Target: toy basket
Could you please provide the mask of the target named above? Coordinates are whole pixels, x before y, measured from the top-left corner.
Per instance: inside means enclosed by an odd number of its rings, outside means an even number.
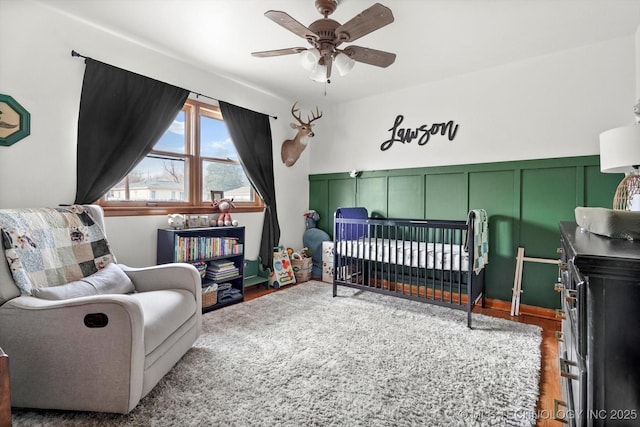
[[[204,308],[212,306],[217,303],[218,291],[218,285],[214,283],[214,284],[208,286],[202,290],[202,307]]]
[[[312,258],[308,257],[303,257],[298,254],[294,253],[291,259],[291,262],[296,280],[297,283],[305,282],[311,279],[312,267]]]

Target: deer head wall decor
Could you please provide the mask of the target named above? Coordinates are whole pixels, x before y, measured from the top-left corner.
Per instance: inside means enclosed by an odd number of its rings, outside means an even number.
[[[314,113],[312,110],[312,117],[307,116],[307,122],[302,121],[301,116],[298,109],[296,109],[297,101],[292,107],[291,112],[293,116],[299,123],[291,123],[291,127],[297,130],[297,133],[293,139],[287,140],[284,141],[281,148],[281,155],[283,163],[290,168],[296,162],[308,144],[310,138],[314,136],[314,133],[312,129],[312,122],[322,117],[322,112],[319,111],[317,105]],[[297,111],[299,115],[295,115]]]

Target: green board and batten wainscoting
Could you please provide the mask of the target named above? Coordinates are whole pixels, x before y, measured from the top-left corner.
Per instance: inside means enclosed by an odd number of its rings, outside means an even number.
[[[332,235],[333,214],[338,207],[364,206],[370,214],[391,218],[464,219],[470,209],[485,209],[489,217],[490,257],[486,272],[486,292],[488,298],[511,301],[517,248],[524,247],[526,257],[558,259],[557,249],[560,244],[559,221],[574,220],[574,209],[578,206],[601,207],[610,208],[615,190],[623,175],[600,173],[599,156],[574,157],[462,165],[361,172],[357,178],[350,178],[349,172],[309,175],[309,208],[318,211],[320,218],[317,226]],[[522,304],[548,308],[559,308],[559,298],[553,287],[558,275],[558,268],[553,264],[525,263],[522,282]]]

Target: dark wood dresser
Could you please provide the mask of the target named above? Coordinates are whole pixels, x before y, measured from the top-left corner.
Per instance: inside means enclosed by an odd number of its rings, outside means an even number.
[[[11,413],[10,389],[9,372],[9,358],[0,347],[0,427],[12,426]]]
[[[556,416],[575,426],[640,426],[640,241],[630,241],[599,236],[582,229],[573,222],[561,222],[560,226],[562,250],[561,281],[555,288],[562,294],[562,306],[557,315],[562,318],[562,333],[559,348],[561,379],[563,397],[556,408]]]

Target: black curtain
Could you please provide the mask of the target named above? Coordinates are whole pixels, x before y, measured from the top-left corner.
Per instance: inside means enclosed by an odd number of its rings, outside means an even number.
[[[80,204],[93,203],[127,175],[150,151],[172,122],[186,101],[190,91],[87,58],[79,110],[77,152],[77,185],[75,203]]]
[[[269,118],[267,115],[242,108],[219,100],[220,108],[226,125],[238,153],[240,161],[249,180],[266,205],[262,235],[259,253],[264,267],[272,267],[273,259],[273,249],[280,241],[280,230],[277,215],[275,192],[272,140]]]

